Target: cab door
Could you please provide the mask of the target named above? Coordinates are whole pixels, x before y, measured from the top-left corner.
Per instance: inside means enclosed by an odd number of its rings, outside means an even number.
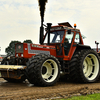
[[[63,60],[71,60],[72,57],[77,47],[77,44],[83,44],[82,36],[81,36],[80,32],[74,31],[72,31],[71,34],[66,33],[65,39],[66,37],[69,41],[69,43],[66,51],[65,47],[64,50],[65,55]]]
[[[64,52],[65,56],[68,56],[71,46],[74,34],[74,32],[71,32],[69,35],[67,31],[65,36],[64,43]]]

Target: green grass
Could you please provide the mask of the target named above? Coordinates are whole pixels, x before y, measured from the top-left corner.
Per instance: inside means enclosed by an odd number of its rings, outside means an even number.
[[[73,97],[66,99],[59,99],[62,100],[100,100],[100,93],[96,93],[98,94],[94,94],[83,96],[79,96]]]

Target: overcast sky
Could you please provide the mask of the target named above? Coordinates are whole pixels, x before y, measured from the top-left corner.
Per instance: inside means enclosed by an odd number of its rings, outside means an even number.
[[[0,0],[0,45],[1,49],[0,54],[5,54],[5,49],[9,44],[12,41],[17,40],[22,42],[25,40],[30,39],[34,42],[32,43],[38,43],[39,39],[39,35],[40,19],[40,14],[38,4],[38,0]],[[57,25],[57,23],[64,22],[68,22],[73,26],[75,22],[77,24],[77,28],[81,30],[81,33],[87,37],[88,38],[84,39],[84,44],[89,45],[93,48],[94,47],[96,47],[95,42],[96,41],[100,42],[100,24],[99,26],[100,20],[100,0],[48,0],[48,2],[46,5],[45,19],[45,23],[50,22],[54,24],[52,25]],[[99,46],[100,48],[100,45]]]

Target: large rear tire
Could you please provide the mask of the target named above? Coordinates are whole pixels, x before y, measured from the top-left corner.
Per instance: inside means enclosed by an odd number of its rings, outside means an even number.
[[[100,60],[98,55],[94,50],[90,49],[88,50],[82,50],[76,53],[75,53],[70,62],[70,70],[69,79],[75,82],[88,83],[96,82],[99,78],[100,76]]]
[[[27,62],[27,67],[26,71],[28,75],[29,79],[29,82],[37,86],[49,86],[53,85],[58,81],[60,74],[60,64],[58,60],[54,56],[50,55],[43,54],[40,54],[36,55],[29,59],[28,64]]]

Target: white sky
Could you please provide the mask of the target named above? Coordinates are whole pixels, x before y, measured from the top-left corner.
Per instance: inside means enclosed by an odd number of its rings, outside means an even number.
[[[22,42],[27,39],[29,39],[33,41],[33,43],[38,43],[39,39],[39,35],[40,19],[40,14],[38,4],[38,0],[0,0],[0,41],[0,45],[1,49],[0,54],[5,54],[5,49],[9,44],[12,41],[17,40]],[[75,22],[77,24],[77,28],[81,30],[81,33],[87,37],[88,38],[84,39],[84,44],[89,45],[93,48],[94,47],[96,47],[95,42],[96,41],[100,42],[100,36],[99,38],[100,31],[99,27],[100,17],[100,0],[48,0],[48,2],[46,5],[45,19],[45,23],[49,23],[47,22],[53,23],[53,25],[57,25],[57,23],[64,22],[68,22],[73,26]]]

